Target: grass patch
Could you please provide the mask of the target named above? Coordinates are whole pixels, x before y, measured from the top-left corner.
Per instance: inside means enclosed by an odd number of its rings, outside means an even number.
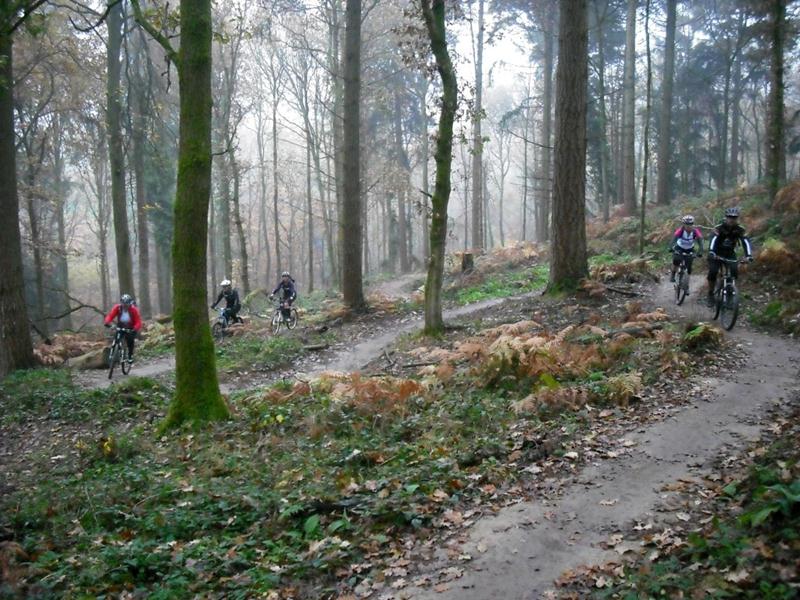
[[[293,335],[284,334],[266,337],[245,335],[226,338],[224,342],[215,346],[217,365],[221,370],[256,368],[263,370],[271,370],[288,364],[303,353],[303,343]]]
[[[171,392],[150,378],[130,377],[105,389],[87,390],[76,384],[69,370],[35,369],[15,372],[0,381],[0,422],[4,425],[42,418],[70,423],[94,421],[111,421],[121,419],[139,411],[145,405],[165,406]]]
[[[507,297],[540,289],[546,285],[549,272],[549,265],[535,265],[534,267],[492,274],[478,284],[466,287],[452,287],[444,292],[445,298],[461,305],[465,305],[490,299]]]

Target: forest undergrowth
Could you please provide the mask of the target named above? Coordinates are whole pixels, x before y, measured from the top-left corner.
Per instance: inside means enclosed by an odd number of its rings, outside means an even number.
[[[448,544],[480,517],[535,495],[559,495],[562,485],[585,461],[610,459],[631,451],[628,431],[678,411],[695,374],[722,373],[741,350],[725,342],[719,329],[704,323],[680,324],[661,309],[627,298],[638,295],[665,271],[666,257],[657,251],[673,229],[666,216],[660,230],[650,234],[649,254],[640,257],[630,245],[607,246],[630,222],[621,218],[596,233],[590,277],[577,297],[520,297],[462,319],[438,339],[407,336],[360,374],[328,373],[233,394],[227,399],[234,418],[206,429],[157,433],[170,396],[170,388],[146,378],[133,378],[105,390],[82,390],[67,371],[44,369],[14,375],[0,383],[3,435],[0,457],[5,474],[0,505],[0,594],[10,597],[49,596],[248,597],[262,592],[268,598],[372,597],[413,585],[445,590],[473,560]],[[796,264],[791,218],[766,217],[754,225],[760,262],[743,277],[756,323],[772,302],[781,301],[776,327],[792,330],[790,265]],[[538,287],[541,258],[522,251],[503,269],[479,257],[475,275],[455,275],[450,286],[453,303],[518,294]],[[316,316],[305,318],[319,340],[339,339],[353,323],[363,335],[376,326],[399,322],[415,311],[412,291],[408,298],[374,298],[372,314],[353,316],[322,296]],[[227,339],[217,358],[234,370],[255,356],[265,365],[277,357],[298,357],[305,340],[287,336],[266,349],[253,323]],[[794,519],[793,488],[783,469],[767,492],[753,492],[753,507],[774,501],[760,526],[785,514]],[[454,565],[431,575],[419,575],[414,568],[442,544],[452,550]],[[629,590],[655,584],[624,571],[614,571]],[[154,356],[170,345],[168,324],[154,338]],[[794,473],[791,458],[779,458]],[[756,489],[745,482],[737,490]]]
[[[135,397],[116,387],[101,391],[79,391],[66,377],[56,382],[37,370],[1,384],[3,409],[21,445],[30,422],[60,443],[40,445],[1,500],[2,565],[5,595],[136,595],[173,598],[200,595],[243,597],[262,592],[272,598],[363,597],[413,584],[440,586],[460,576],[456,566],[415,580],[412,564],[443,539],[459,533],[481,515],[537,494],[559,494],[560,480],[573,474],[585,460],[608,458],[630,451],[624,435],[633,426],[663,417],[683,395],[675,392],[696,369],[719,369],[725,353],[706,356],[702,340],[718,344],[718,332],[713,327],[688,333],[663,312],[632,303],[585,295],[583,300],[526,298],[484,314],[485,322],[470,321],[445,339],[408,353],[419,366],[395,363],[376,376],[336,373],[233,395],[228,399],[235,418],[202,431],[180,430],[158,437],[158,416],[165,409],[167,392],[147,379],[137,381]],[[109,419],[77,420],[46,407],[41,395],[55,392],[75,405],[110,415]],[[455,557],[466,565],[472,557]]]

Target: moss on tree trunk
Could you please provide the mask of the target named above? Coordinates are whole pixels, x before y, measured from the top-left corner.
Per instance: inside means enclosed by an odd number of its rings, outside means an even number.
[[[434,192],[432,198],[432,212],[430,232],[430,255],[425,292],[425,324],[424,331],[428,334],[440,333],[444,326],[442,312],[441,293],[444,269],[444,261],[447,232],[447,211],[451,186],[451,175],[453,124],[457,105],[457,84],[455,72],[448,52],[445,25],[445,0],[422,0],[421,5],[431,45],[443,86],[443,98],[435,150],[436,174]]]
[[[210,0],[181,0],[181,47],[177,58],[180,90],[180,133],[176,199],[174,208],[173,273],[173,294],[176,358],[176,390],[165,424],[168,428],[186,422],[200,423],[229,417],[228,409],[220,394],[215,363],[214,349],[208,318],[206,300],[206,254],[208,230],[207,223],[211,182],[211,10]]]

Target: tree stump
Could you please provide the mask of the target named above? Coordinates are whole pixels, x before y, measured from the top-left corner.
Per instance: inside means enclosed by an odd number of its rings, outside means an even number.
[[[474,269],[474,257],[473,253],[469,252],[464,252],[462,255],[461,268],[461,272],[465,274],[471,273]]]

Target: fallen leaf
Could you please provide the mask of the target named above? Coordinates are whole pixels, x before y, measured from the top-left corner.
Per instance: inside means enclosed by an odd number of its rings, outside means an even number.
[[[751,574],[745,569],[741,569],[741,570],[729,573],[725,575],[725,580],[734,583],[739,583],[748,579]]]

